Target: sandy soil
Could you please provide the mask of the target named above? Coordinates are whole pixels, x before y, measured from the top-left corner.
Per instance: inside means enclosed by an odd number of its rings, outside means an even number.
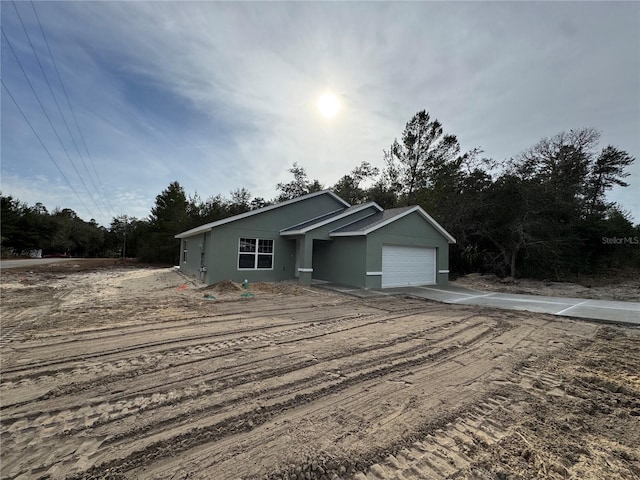
[[[610,276],[605,274],[600,278],[589,278],[585,277],[581,283],[543,281],[528,279],[518,279],[508,278],[502,279],[494,275],[471,274],[460,277],[450,284],[458,286],[488,291],[519,294],[529,294],[549,296],[557,296],[606,300],[627,301],[640,302],[640,271],[625,271]]]
[[[375,479],[444,478],[505,479],[525,478],[628,479],[640,478],[640,331],[536,314],[432,303],[408,298],[359,299],[295,285],[251,285],[252,296],[231,282],[200,289],[171,269],[85,269],[77,267],[2,272],[0,478],[257,479]]]

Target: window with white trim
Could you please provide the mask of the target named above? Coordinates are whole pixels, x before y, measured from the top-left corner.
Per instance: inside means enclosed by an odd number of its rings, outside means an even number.
[[[186,263],[187,261],[188,250],[187,249],[187,240],[183,240],[183,262]]]
[[[268,239],[246,238],[239,238],[238,269],[242,270],[245,269],[249,270],[262,269],[273,269],[273,240]]]

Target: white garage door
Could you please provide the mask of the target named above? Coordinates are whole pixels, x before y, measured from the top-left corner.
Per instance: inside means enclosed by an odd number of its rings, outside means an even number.
[[[436,248],[384,245],[382,251],[382,288],[412,285],[436,284]]]

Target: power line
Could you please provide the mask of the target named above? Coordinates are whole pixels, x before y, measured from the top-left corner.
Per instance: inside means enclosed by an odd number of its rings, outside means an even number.
[[[0,80],[1,83],[29,126],[40,143],[66,182],[77,197],[80,202],[87,212],[91,213],[90,211],[78,193],[68,179],[61,168],[44,143],[31,123],[26,115],[19,105],[9,89],[2,78]]]
[[[100,186],[105,199],[107,203],[108,210],[110,210],[113,217],[115,217],[115,211],[107,194],[105,188],[97,171],[92,157],[87,146],[85,139],[76,117],[75,112],[70,101],[68,94],[58,68],[47,38],[39,18],[39,16],[32,0],[30,1],[31,5],[38,23],[41,33],[47,47],[48,52],[53,64],[60,84],[75,123],[77,129],[83,144],[96,178]]]
[[[63,142],[45,109],[26,72],[6,34],[4,29],[0,28],[5,39],[21,69],[25,78],[41,108],[50,125],[71,163],[71,164],[79,178],[85,189],[89,192],[88,188],[85,183]],[[88,210],[92,217],[95,217],[90,210]],[[96,201],[90,196],[93,201]]]
[[[94,192],[100,197],[98,190],[88,170],[71,131],[55,94],[44,69],[34,46],[20,14],[14,1],[12,0],[12,4],[25,34],[34,56],[36,59],[47,85],[56,105],[64,124],[79,155],[82,163],[94,188]],[[104,215],[102,209],[95,200],[91,192],[87,189],[89,196],[100,213]],[[76,170],[79,176],[81,174]]]

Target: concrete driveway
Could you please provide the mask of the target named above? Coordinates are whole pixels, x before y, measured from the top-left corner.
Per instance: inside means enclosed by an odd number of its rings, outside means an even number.
[[[579,298],[555,297],[532,295],[500,293],[475,290],[460,287],[420,286],[390,288],[378,290],[365,290],[331,284],[321,285],[326,288],[361,297],[367,297],[385,295],[408,295],[444,303],[474,305],[513,310],[519,310],[595,320],[616,323],[623,323],[640,326],[640,303],[636,302],[610,301]]]

